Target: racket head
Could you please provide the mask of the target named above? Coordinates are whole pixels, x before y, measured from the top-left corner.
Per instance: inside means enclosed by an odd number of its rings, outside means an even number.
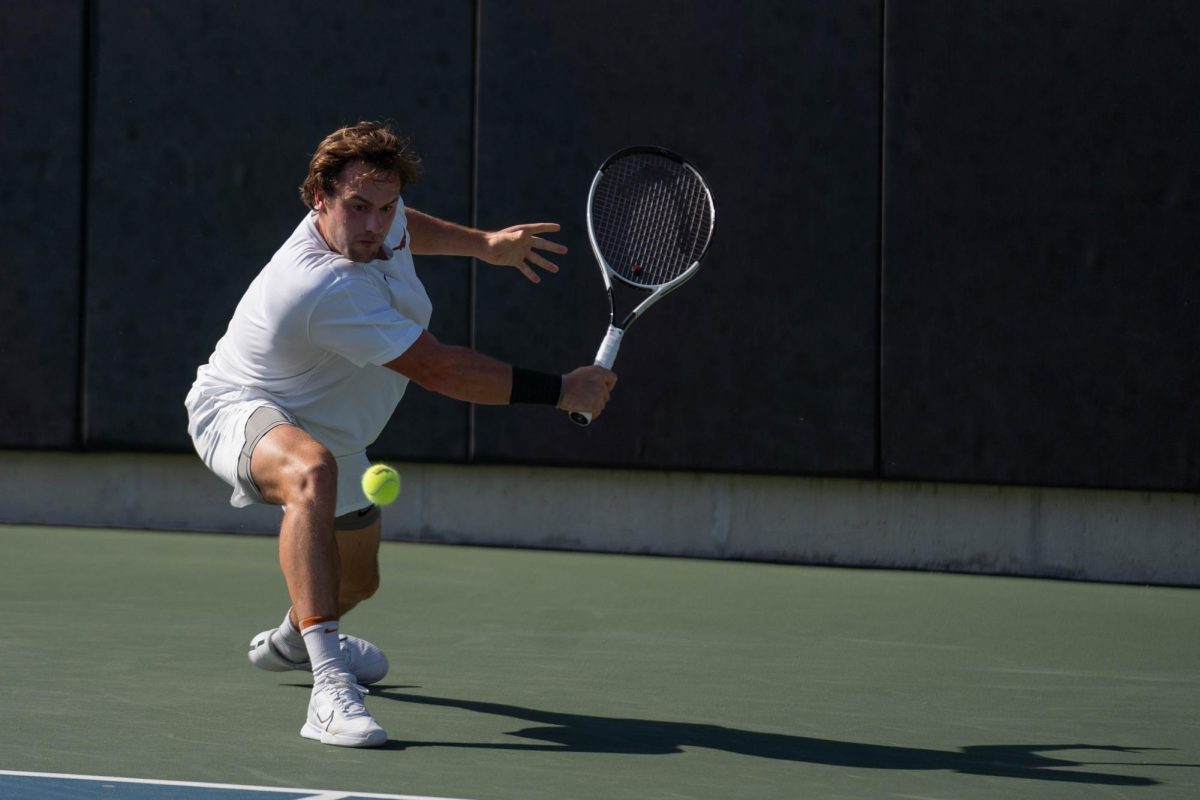
[[[589,193],[587,212],[588,235],[594,252],[605,273],[634,288],[650,291],[680,283],[697,270],[710,242],[715,224],[715,208],[708,183],[697,168],[680,155],[666,148],[642,145],[623,149],[609,156],[598,169]]]

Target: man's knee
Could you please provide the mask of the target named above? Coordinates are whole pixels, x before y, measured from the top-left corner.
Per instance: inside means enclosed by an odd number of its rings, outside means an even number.
[[[288,492],[293,502],[316,502],[331,503],[336,501],[338,470],[336,461],[330,452],[324,447],[313,447],[294,455],[286,471],[287,476]]]
[[[336,500],[338,469],[336,460],[329,450],[293,424],[279,424],[263,434],[254,447],[249,459],[249,476],[264,500],[271,503],[288,506],[296,505],[331,504]]]

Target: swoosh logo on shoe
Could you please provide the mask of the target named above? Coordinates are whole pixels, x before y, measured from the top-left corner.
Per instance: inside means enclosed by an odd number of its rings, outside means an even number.
[[[331,708],[328,718],[322,718],[319,712],[315,715],[322,728],[327,730],[334,717],[334,712]]]

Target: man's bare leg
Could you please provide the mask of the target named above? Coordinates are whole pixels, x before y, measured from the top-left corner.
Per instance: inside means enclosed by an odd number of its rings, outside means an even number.
[[[337,492],[337,464],[327,449],[295,425],[280,425],[270,430],[258,443],[251,457],[251,474],[265,501],[286,507],[280,531],[279,559],[313,674],[313,688],[302,736],[328,744],[357,747],[378,746],[386,741],[386,734],[362,704],[364,690],[358,686],[339,636],[339,595],[341,563],[334,526]]]
[[[368,526],[359,530],[346,531],[336,530],[336,539],[340,562],[340,573],[338,599],[339,614],[344,615],[361,602],[373,596],[378,589],[380,581],[378,555],[381,537],[381,521],[377,519]]]
[[[279,425],[267,433],[254,449],[251,462],[251,473],[264,499],[271,503],[285,507],[279,538],[279,559],[298,624],[309,618],[337,618],[340,571],[340,558],[334,531],[334,514],[336,505],[337,467],[332,455],[306,432],[293,425]]]

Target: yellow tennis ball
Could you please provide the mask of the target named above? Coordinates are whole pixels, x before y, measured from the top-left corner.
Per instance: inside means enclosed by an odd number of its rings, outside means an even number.
[[[400,492],[401,486],[401,479],[396,470],[386,464],[376,464],[367,469],[362,476],[361,483],[364,494],[373,504],[382,506],[390,504],[396,500]]]

